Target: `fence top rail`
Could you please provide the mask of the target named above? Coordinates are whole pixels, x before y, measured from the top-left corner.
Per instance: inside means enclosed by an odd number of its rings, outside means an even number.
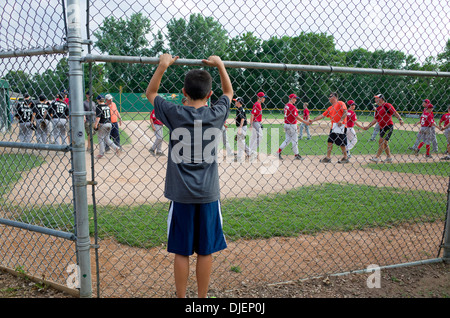
[[[275,63],[249,62],[224,61],[225,66],[229,68],[242,68],[265,69],[287,71],[302,71],[315,72],[338,73],[347,73],[373,75],[413,76],[430,77],[450,77],[450,72],[428,71],[405,70],[397,69],[386,69],[362,68],[348,67],[330,66],[308,65],[295,64]],[[80,60],[84,63],[99,62],[112,62],[119,63],[142,64],[158,64],[160,58],[156,57],[132,56],[104,55],[98,55],[88,54]],[[205,66],[200,59],[179,59],[173,63],[176,65]]]
[[[0,52],[0,59],[6,58],[21,57],[33,56],[42,55],[56,54],[61,53],[59,54],[64,54],[68,52],[68,47],[65,45],[61,45],[59,46],[55,46],[43,48],[39,48],[23,50],[3,51]]]

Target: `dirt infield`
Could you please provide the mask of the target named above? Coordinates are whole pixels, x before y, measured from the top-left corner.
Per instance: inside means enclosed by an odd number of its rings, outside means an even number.
[[[344,182],[377,186],[405,187],[445,193],[449,182],[445,177],[429,176],[426,183],[422,182],[423,177],[419,175],[381,171],[367,169],[363,167],[373,155],[362,155],[352,156],[350,164],[341,165],[336,169],[337,157],[333,158],[334,164],[325,164],[318,162],[323,156],[306,156],[302,162],[293,162],[293,156],[284,156],[285,160],[279,161],[274,156],[262,154],[256,162],[233,163],[224,158],[220,161],[219,168],[221,191],[221,198],[238,197],[252,197],[263,194],[282,192],[297,187],[328,182]],[[149,130],[147,121],[129,121],[121,127],[132,139],[132,145],[125,145],[123,154],[119,157],[109,152],[104,158],[95,161],[95,175],[92,179],[90,155],[86,153],[87,180],[93,180],[97,182],[96,192],[102,195],[96,196],[96,204],[101,205],[137,205],[153,202],[163,202],[167,200],[163,194],[167,156],[161,157],[151,156],[148,150],[154,133]],[[68,170],[70,163],[68,154],[58,156],[50,151],[47,156],[56,156],[56,158],[47,158],[44,164],[26,173],[35,176],[30,180],[24,177],[11,189],[9,197],[11,201],[45,204],[70,203],[72,199],[71,190],[72,185],[71,176]],[[323,121],[310,127],[312,135],[328,134],[329,128],[328,122]],[[419,162],[422,157],[400,155],[393,155],[394,162]],[[235,189],[236,176],[250,176],[239,183],[239,189]],[[167,155],[168,144],[164,143],[163,152]],[[400,129],[413,129],[412,125],[406,125]],[[92,205],[92,196],[88,194],[88,203]],[[42,185],[55,185],[59,190],[49,187]],[[439,161],[437,157],[426,162]],[[280,123],[273,119],[271,123]],[[324,155],[326,151],[326,145],[324,145]],[[95,154],[99,151],[95,148]]]

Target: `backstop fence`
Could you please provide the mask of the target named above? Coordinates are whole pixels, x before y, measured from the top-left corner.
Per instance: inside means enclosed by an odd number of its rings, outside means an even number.
[[[164,75],[160,93],[164,98],[181,105],[185,73],[192,68],[203,68],[201,60],[215,54],[224,60],[237,98],[241,96],[247,119],[247,137],[236,124],[236,101],[232,101],[231,110],[218,145],[217,158],[220,178],[223,230],[229,247],[215,254],[209,293],[366,269],[372,265],[381,266],[443,261],[449,258],[450,244],[448,232],[450,161],[449,99],[450,56],[449,1],[334,1],[325,3],[317,1],[156,1],[8,0],[1,15],[0,77],[0,269],[24,273],[81,297],[174,297],[173,256],[167,252],[167,218],[170,201],[163,194],[170,136],[167,128],[154,126],[150,119],[153,106],[146,100],[145,91],[160,56],[164,51],[181,57]],[[103,133],[92,128],[98,96],[119,113],[108,138],[109,150],[99,146]],[[332,125],[329,118],[314,120],[333,104],[332,93],[347,106],[346,126]],[[383,100],[394,107],[393,132],[372,122],[386,107]],[[214,80],[210,108],[222,94],[217,71],[207,68]],[[262,106],[261,127],[253,123],[252,110],[258,100]],[[288,103],[295,104],[299,119],[289,119]],[[192,273],[188,290],[195,296],[195,277]],[[342,144],[332,137],[346,137]]]

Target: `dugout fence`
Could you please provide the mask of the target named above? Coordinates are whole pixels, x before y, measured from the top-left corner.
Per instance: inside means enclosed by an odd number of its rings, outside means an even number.
[[[0,268],[49,282],[80,297],[174,297],[173,256],[166,252],[168,202],[163,193],[170,135],[164,127],[161,155],[153,155],[150,151],[155,139],[146,102],[137,101],[144,93],[161,53],[168,52],[182,57],[166,72],[161,88],[164,97],[178,104],[185,72],[191,68],[203,67],[201,59],[215,53],[223,58],[232,82],[236,97],[243,97],[248,120],[258,92],[265,92],[262,137],[255,160],[234,161],[237,150],[234,108],[230,113],[218,155],[224,232],[229,248],[214,255],[210,293],[224,296],[236,289],[364,270],[372,266],[398,266],[440,262],[449,259],[448,215],[449,211],[450,162],[443,159],[447,141],[443,131],[436,127],[430,143],[430,157],[425,157],[426,145],[416,154],[419,127],[417,118],[408,118],[408,114],[422,114],[424,98],[431,100],[436,123],[447,112],[450,70],[448,26],[444,3],[435,3],[424,6],[414,1],[402,1],[384,6],[374,2],[346,2],[286,4],[258,1],[253,3],[201,1],[195,2],[135,1],[132,5],[113,1],[89,1],[73,0],[43,3],[32,0],[9,1],[2,15],[2,35],[0,57],[1,80],[8,83],[10,93],[23,102],[23,94],[28,93],[35,102],[43,94],[50,100],[67,90],[70,108],[66,144],[56,145],[49,130],[47,143],[38,143],[34,130],[30,141],[20,141],[21,123],[16,121],[1,134]],[[337,163],[342,156],[339,147],[333,146],[330,163],[321,162],[326,153],[331,121],[323,119],[314,123],[282,151],[280,159],[276,153],[286,138],[283,110],[290,94],[298,95],[297,107],[301,113],[305,102],[315,117],[330,105],[328,95],[337,91],[340,101],[356,101],[358,122],[364,126],[373,120],[375,94],[383,94],[404,119],[403,125],[394,117],[394,133],[389,141],[393,162],[371,161],[377,152],[379,134],[373,142],[374,129],[356,129],[357,143],[350,151],[349,163]],[[122,154],[116,157],[112,150],[99,160],[98,135],[84,119],[94,113],[84,111],[83,104],[87,94],[94,102],[98,95],[108,95],[118,106],[122,120],[118,125]],[[419,11],[434,27],[413,31],[409,22]],[[220,94],[220,82],[214,70],[209,69],[213,77],[212,106]],[[191,272],[189,290],[195,297],[195,274]],[[252,19],[255,9],[265,15],[265,22]],[[11,102],[13,115],[17,114],[17,102]],[[294,159],[295,146],[303,160]],[[335,15],[339,23],[328,23]],[[253,132],[248,130],[247,145]],[[349,20],[360,21],[357,27]],[[390,17],[388,25],[383,17]]]

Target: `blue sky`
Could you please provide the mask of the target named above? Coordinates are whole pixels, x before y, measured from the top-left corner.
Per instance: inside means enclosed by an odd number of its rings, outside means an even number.
[[[188,18],[191,13],[198,13],[213,17],[222,24],[231,37],[250,31],[264,40],[274,36],[293,36],[303,32],[323,32],[334,36],[337,49],[345,51],[361,47],[371,51],[378,49],[389,50],[399,50],[413,55],[422,63],[427,56],[435,56],[444,50],[445,43],[450,37],[450,1],[412,0],[385,1],[361,0],[322,1],[310,0],[248,0],[244,1],[223,0],[90,0],[90,25],[91,33],[96,30],[105,17],[112,16],[119,18],[130,16],[134,13],[141,12],[152,20],[152,31],[162,30],[165,34],[165,26],[171,18]],[[9,39],[1,41],[0,50],[64,44],[63,24],[61,18],[62,12],[59,0],[0,0],[5,3],[0,22],[0,36]],[[82,36],[86,37],[85,27],[86,21],[86,0],[80,0],[82,16]]]

